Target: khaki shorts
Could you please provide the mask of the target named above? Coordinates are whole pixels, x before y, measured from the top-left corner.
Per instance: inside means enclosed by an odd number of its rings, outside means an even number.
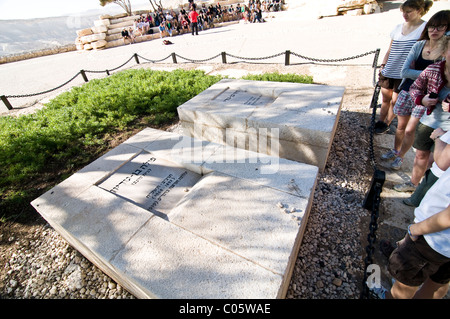
[[[414,148],[423,151],[433,151],[434,149],[434,142],[430,137],[431,133],[435,130],[434,129],[430,127],[419,122],[416,128],[415,137],[413,145]]]
[[[447,284],[450,280],[450,259],[438,253],[430,247],[422,235],[416,241],[412,241],[408,234],[399,242],[397,248],[390,254],[388,269],[389,273],[398,281],[406,285],[416,287],[421,285],[425,280],[429,278],[434,282],[440,284]]]

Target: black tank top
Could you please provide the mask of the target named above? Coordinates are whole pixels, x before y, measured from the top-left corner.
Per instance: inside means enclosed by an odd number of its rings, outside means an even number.
[[[429,60],[423,59],[422,55],[421,53],[415,62],[415,66],[414,69],[417,70],[423,70],[427,67],[435,62],[435,60]],[[401,87],[402,90],[409,91],[410,86],[411,86],[414,81],[415,80],[409,79],[405,79],[405,80]]]

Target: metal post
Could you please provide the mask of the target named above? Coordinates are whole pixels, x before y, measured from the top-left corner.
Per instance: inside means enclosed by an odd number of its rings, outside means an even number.
[[[12,110],[13,108],[12,106],[7,99],[5,95],[1,95],[3,96],[0,96],[1,99],[8,109],[8,110]]]
[[[84,70],[80,70],[80,72],[85,82],[88,82],[89,81],[86,75]]]
[[[375,54],[372,67],[374,71],[373,72],[373,85],[375,86],[377,82],[376,78],[377,72],[377,68],[378,60],[380,52],[380,49],[378,48],[375,53]]]
[[[377,67],[378,60],[380,52],[380,48],[378,48],[375,53],[374,59],[372,67],[375,68]]]
[[[139,61],[137,53],[135,53],[134,56],[135,60],[137,64],[140,64],[140,61]]]
[[[285,64],[287,67],[290,63],[290,52],[291,54],[290,50],[286,50],[285,55]]]
[[[223,64],[227,64],[226,56],[226,52],[221,52],[222,58],[222,62]]]
[[[173,64],[174,62],[176,64],[177,63],[176,54],[174,53],[172,53]]]

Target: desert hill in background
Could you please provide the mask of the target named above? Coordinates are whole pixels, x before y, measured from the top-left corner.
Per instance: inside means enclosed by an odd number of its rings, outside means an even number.
[[[0,56],[4,56],[60,46],[66,45],[74,43],[77,36],[76,30],[86,28],[93,26],[93,22],[98,19],[98,14],[87,16],[70,16],[20,20],[0,20]]]
[[[119,6],[111,4],[95,10],[89,10],[78,14],[58,17],[27,19],[0,20],[0,57],[3,56],[13,55],[38,50],[73,44],[77,36],[76,31],[82,29],[88,28],[93,26],[95,21],[103,14],[116,14],[125,12]],[[176,8],[180,2],[186,3],[189,1],[173,0],[165,0],[164,3],[168,8],[175,6]],[[149,3],[145,5],[132,5],[132,11],[143,10],[153,10]],[[204,2],[198,0],[195,2]]]

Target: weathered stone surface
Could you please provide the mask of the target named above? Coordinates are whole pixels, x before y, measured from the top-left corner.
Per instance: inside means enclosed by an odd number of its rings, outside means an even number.
[[[173,133],[151,129],[145,129],[87,166],[32,202],[37,211],[74,247],[112,278],[138,298],[281,298],[285,296],[306,225],[318,173],[317,167],[240,149],[239,156],[225,157],[232,151],[232,147],[199,140]],[[270,165],[272,170],[263,170]]]
[[[103,19],[99,20],[95,20],[94,22],[94,26],[109,26],[110,24],[110,20],[108,19]]]
[[[318,166],[322,171],[325,166],[339,117],[345,87],[288,83],[267,82],[225,79],[212,86],[177,109],[182,124],[188,134],[198,138],[256,151]]]
[[[92,32],[91,28],[89,28],[85,29],[76,31],[77,35],[80,37],[90,35],[94,33]]]
[[[80,41],[84,44],[93,42],[101,40],[103,40],[106,38],[106,34],[104,33],[101,33],[97,34],[93,34],[85,36],[80,37]]]
[[[109,29],[106,26],[102,25],[98,26],[91,27],[92,33],[104,33]]]
[[[107,41],[103,40],[99,40],[91,43],[93,49],[99,49],[105,47],[107,43]]]

